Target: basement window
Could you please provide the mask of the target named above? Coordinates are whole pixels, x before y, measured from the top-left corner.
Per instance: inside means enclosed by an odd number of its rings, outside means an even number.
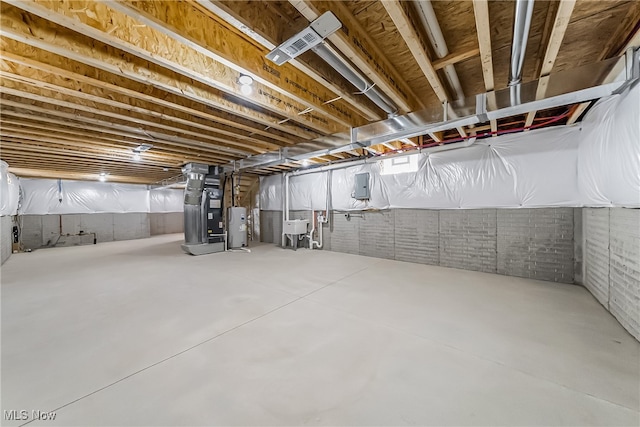
[[[390,175],[394,174],[416,172],[419,168],[419,162],[420,154],[412,154],[404,156],[385,159],[379,161],[381,173],[381,175]]]

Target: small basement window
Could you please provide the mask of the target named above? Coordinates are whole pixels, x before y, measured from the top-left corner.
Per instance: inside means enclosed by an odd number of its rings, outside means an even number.
[[[419,162],[420,154],[412,154],[404,156],[385,159],[379,161],[381,173],[381,175],[388,175],[402,173],[416,172],[419,168]]]

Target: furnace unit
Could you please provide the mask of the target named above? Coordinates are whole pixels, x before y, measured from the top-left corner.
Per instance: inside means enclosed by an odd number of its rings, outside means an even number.
[[[182,246],[183,250],[192,255],[199,255],[224,251],[226,243],[223,223],[222,192],[218,170],[218,166],[212,166],[196,163],[189,163],[182,169],[187,178],[184,202],[184,224],[185,242]]]

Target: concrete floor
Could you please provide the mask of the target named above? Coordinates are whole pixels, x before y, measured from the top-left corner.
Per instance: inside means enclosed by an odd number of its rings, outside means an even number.
[[[35,422],[30,425],[395,425],[639,425],[640,345],[581,287],[320,251],[282,250],[270,245],[256,246],[251,253],[225,253],[192,258],[180,252],[181,235],[166,235],[143,240],[106,243],[93,246],[48,249],[14,256],[2,267],[2,409],[56,411],[56,420]],[[25,423],[3,421],[5,426]]]

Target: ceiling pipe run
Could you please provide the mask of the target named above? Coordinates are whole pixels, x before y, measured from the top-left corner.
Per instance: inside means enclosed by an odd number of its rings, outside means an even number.
[[[416,2],[418,14],[436,55],[438,58],[442,58],[450,53],[447,46],[432,4],[430,0]],[[456,100],[464,99],[464,93],[454,65],[450,64],[443,69],[448,81],[455,92]]]
[[[359,93],[364,95],[380,108],[387,113],[388,116],[395,116],[398,112],[398,108],[393,101],[389,99],[386,95],[377,89],[374,84],[369,82],[365,77],[355,70],[336,52],[335,52],[324,43],[322,43],[311,49],[348,81],[358,89]]]
[[[516,0],[515,5],[513,37],[511,49],[511,56],[509,80],[509,86],[513,86],[519,84],[522,79],[522,72],[525,58],[526,50],[533,13],[534,4],[534,0]]]

